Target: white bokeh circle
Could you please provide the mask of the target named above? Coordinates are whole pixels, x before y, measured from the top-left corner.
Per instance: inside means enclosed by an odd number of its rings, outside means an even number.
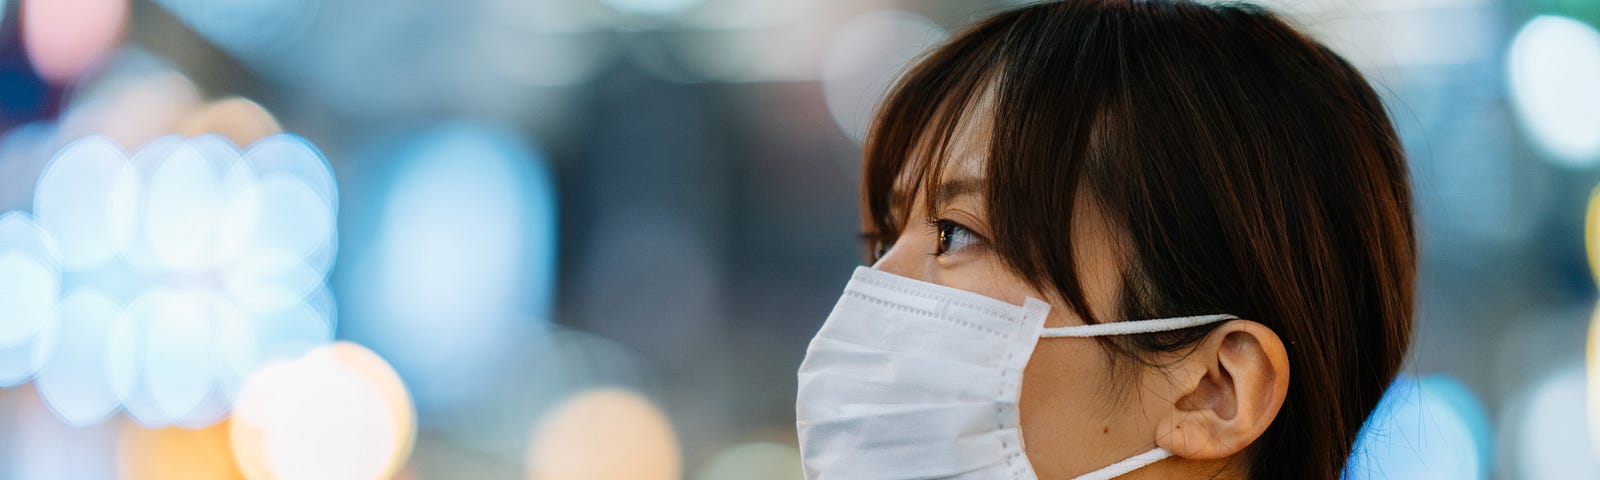
[[[56,320],[60,286],[60,271],[55,261],[56,254],[51,237],[29,215],[19,212],[0,213],[0,312],[6,312],[0,319],[0,387],[14,386],[26,381],[36,373],[48,352],[46,342],[40,342]]]
[[[171,135],[156,137],[128,156],[104,137],[88,137],[69,144],[46,166],[35,194],[35,210],[41,213],[37,254],[17,253],[22,238],[32,223],[14,213],[0,220],[0,288],[18,284],[0,295],[0,308],[29,315],[0,321],[0,381],[19,381],[40,370],[42,394],[59,416],[75,424],[96,422],[119,405],[144,427],[202,427],[225,417],[247,376],[266,361],[297,356],[332,341],[334,308],[325,281],[335,255],[337,192],[327,162],[311,143],[291,135],[271,135],[242,150],[225,137],[210,134],[192,138]],[[90,289],[65,306],[71,313],[57,325],[54,307],[64,278]],[[49,239],[67,238],[66,248],[49,247]]]
[[[34,211],[40,224],[51,233],[59,250],[57,259],[66,269],[83,270],[101,266],[111,261],[124,250],[134,236],[138,212],[139,176],[120,149],[104,137],[89,137],[70,144],[61,150],[41,173],[35,192]]]
[[[1574,167],[1593,166],[1600,158],[1600,32],[1580,21],[1565,17],[1545,15],[1533,18],[1516,33],[1507,56],[1507,74],[1511,97],[1525,129],[1535,142],[1558,163]]]
[[[102,292],[81,288],[66,296],[60,303],[61,320],[52,336],[54,344],[35,381],[35,385],[48,406],[69,424],[82,426],[99,422],[117,410],[125,396],[127,387],[133,378],[113,379],[113,374],[132,375],[132,370],[115,368],[108,346],[112,335],[117,332],[116,325],[123,320],[123,308]]]
[[[848,137],[859,143],[865,138],[873,112],[904,69],[916,58],[929,48],[944,40],[949,35],[942,27],[925,17],[906,11],[891,10],[870,13],[849,21],[833,37],[826,51],[821,68],[821,85],[826,105],[835,122]]]

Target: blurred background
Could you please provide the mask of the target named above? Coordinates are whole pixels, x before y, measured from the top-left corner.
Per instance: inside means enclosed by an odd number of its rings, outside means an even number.
[[[1026,2],[990,0],[0,0],[0,282],[0,479],[800,479],[793,423],[794,375],[808,342],[862,256],[856,240],[860,139],[874,103],[908,60],[976,19]],[[1361,439],[1351,478],[1599,478],[1600,374],[1593,357],[1594,278],[1591,191],[1600,178],[1600,0],[1279,0],[1267,2],[1359,65],[1384,94],[1411,157],[1422,230],[1419,326],[1411,362]]]

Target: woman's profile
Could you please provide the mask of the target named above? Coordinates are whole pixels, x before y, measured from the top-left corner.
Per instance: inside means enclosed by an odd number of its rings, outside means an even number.
[[[983,20],[926,54],[888,91],[866,140],[863,176],[863,220],[872,266],[858,269],[808,351],[799,373],[797,421],[806,476],[811,480],[919,478],[1025,479],[1112,478],[1338,479],[1358,434],[1402,364],[1410,339],[1416,252],[1407,165],[1385,108],[1363,76],[1340,56],[1262,8],[1177,1],[1070,0],[1033,4]]]

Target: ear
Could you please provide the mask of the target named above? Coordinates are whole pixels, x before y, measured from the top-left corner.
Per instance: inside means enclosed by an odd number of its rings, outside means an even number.
[[[1162,387],[1173,394],[1164,397],[1176,400],[1158,407],[1166,410],[1157,426],[1156,443],[1176,456],[1196,460],[1223,459],[1237,454],[1261,436],[1276,416],[1286,397],[1289,378],[1289,363],[1284,345],[1278,336],[1264,325],[1249,320],[1233,320],[1219,326],[1166,372],[1168,383]]]

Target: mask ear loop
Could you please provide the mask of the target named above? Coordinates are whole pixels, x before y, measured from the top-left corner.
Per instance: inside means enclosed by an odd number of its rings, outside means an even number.
[[[1050,328],[1042,329],[1041,338],[1055,338],[1070,337],[1075,338],[1162,332],[1194,327],[1240,318],[1230,314],[1203,315],[1128,321]],[[1167,450],[1158,447],[1089,473],[1075,478],[1074,480],[1110,480],[1170,457],[1172,454]]]
[[[1080,337],[1091,337],[1162,332],[1194,327],[1229,320],[1239,319],[1239,317],[1229,314],[1205,315],[1126,321],[1064,327],[1046,328],[1042,330],[1041,338]]]
[[[1072,480],[1110,480],[1170,457],[1172,453],[1159,447],[1144,453],[1134,456],[1101,469],[1075,478]]]

